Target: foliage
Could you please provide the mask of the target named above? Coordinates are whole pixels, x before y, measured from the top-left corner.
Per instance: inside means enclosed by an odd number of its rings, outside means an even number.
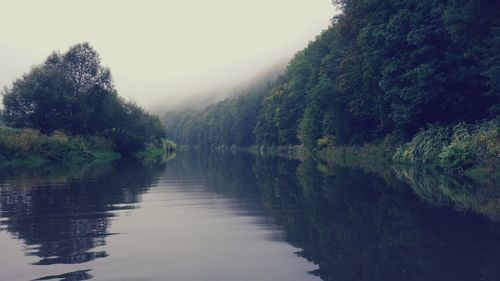
[[[462,174],[464,170],[471,167],[474,163],[474,155],[473,150],[469,142],[463,142],[451,144],[443,149],[443,150],[439,155],[439,162],[442,167],[449,171],[456,171]]]
[[[399,163],[423,165],[429,164],[434,165],[438,165],[448,172],[461,175],[466,170],[473,167],[480,167],[494,173],[500,163],[500,121],[499,118],[474,124],[460,123],[451,127],[440,127],[434,126],[422,131],[415,136],[412,141],[398,148],[394,156],[394,160]]]
[[[438,126],[430,126],[428,129],[420,131],[410,142],[405,144],[398,148],[398,149],[394,155],[393,160],[398,163],[409,164],[431,164],[438,159],[439,155],[443,149],[451,141],[451,133],[449,128]]]
[[[167,136],[176,142],[193,146],[209,148],[212,147],[249,146],[254,143],[254,137],[253,132],[260,110],[262,98],[269,88],[269,85],[254,87],[248,94],[243,96],[230,98],[201,110],[188,110],[181,112],[168,112],[164,118],[167,129]]]
[[[160,158],[162,159],[167,158],[176,151],[176,145],[173,141],[169,140],[165,140],[160,143],[156,145],[149,145],[145,148],[135,153],[134,154],[135,157],[143,159]]]
[[[57,130],[61,130],[70,135],[93,135],[109,138],[114,141],[120,152],[127,153],[139,150],[148,144],[160,141],[164,136],[164,130],[163,126],[158,118],[149,114],[132,102],[126,101],[119,97],[113,85],[110,70],[100,65],[100,58],[96,51],[87,43],[74,45],[64,54],[54,53],[49,56],[43,64],[33,67],[29,72],[13,82],[12,87],[5,90],[3,94],[4,109],[2,113],[2,118],[8,126],[19,128],[31,128],[39,130],[43,133],[51,133]]]
[[[474,162],[474,150],[472,141],[472,137],[466,125],[462,123],[453,128],[453,135],[450,144],[444,147],[439,155],[439,162],[442,167],[449,171],[455,171],[462,172],[466,169],[471,167]]]
[[[310,151],[315,152],[327,146],[362,146],[367,143],[378,143],[387,135],[398,136],[398,143],[404,143],[418,136],[397,159],[412,162],[423,156],[422,162],[430,162],[440,154],[443,145],[451,140],[451,132],[438,126],[448,127],[461,122],[473,123],[479,120],[495,118],[500,112],[499,70],[500,24],[500,2],[492,0],[450,0],[436,1],[336,0],[335,4],[342,8],[342,13],[334,18],[331,25],[291,60],[282,76],[262,92],[224,101],[200,111],[193,110],[166,115],[167,126],[173,139],[182,144],[209,147],[216,145],[263,145],[270,146],[303,145]],[[458,147],[448,149],[448,157],[464,152]],[[429,124],[434,124],[424,133],[418,133]]]
[[[97,159],[102,160],[117,158],[117,154],[113,152],[114,148],[114,144],[106,139],[98,137],[90,137],[86,138],[78,137],[70,137],[59,131],[55,131],[53,134],[49,135],[42,134],[36,130],[26,129],[0,128],[0,166],[37,165],[45,163],[61,164],[64,163],[82,163],[92,161]]]
[[[491,121],[475,125],[467,125],[463,123],[459,124],[453,128],[453,136],[449,145],[443,148],[439,156],[439,163],[444,169],[453,173],[457,173],[462,174],[465,170],[474,166],[483,167],[493,173],[500,164],[500,120],[496,119]]]

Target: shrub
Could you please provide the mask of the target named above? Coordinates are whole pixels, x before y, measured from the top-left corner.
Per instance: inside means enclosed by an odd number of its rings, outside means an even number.
[[[420,132],[408,143],[399,147],[394,155],[393,159],[395,162],[416,165],[422,165],[427,164],[436,165],[451,173],[461,175],[466,170],[473,167],[479,167],[493,172],[500,163],[500,119],[498,118],[493,120],[480,122],[475,124],[460,123],[452,127],[441,127],[437,125],[430,126],[429,128]]]
[[[467,169],[473,166],[480,166],[493,171],[500,161],[500,121],[497,119],[488,122],[484,122],[472,125],[461,123],[457,125],[453,128],[453,136],[450,144],[443,149],[439,156],[439,165],[449,172],[461,174]]]
[[[448,146],[444,148],[442,152],[439,155],[439,163],[441,167],[450,172],[455,173],[463,173],[464,170],[473,166],[475,156],[472,147],[467,143],[453,143]]]
[[[399,147],[396,151],[393,157],[393,160],[398,163],[415,165],[430,164],[435,164],[436,161],[443,148],[450,142],[451,136],[451,132],[449,128],[434,125],[425,130],[422,130],[408,143]]]
[[[71,163],[88,161],[96,159],[96,153],[112,152],[114,147],[112,142],[106,139],[98,137],[69,137],[61,132],[57,131],[50,135],[42,134],[35,130],[26,129],[0,128],[0,164],[5,165],[29,163],[35,160],[40,163],[46,162],[59,164],[60,163]]]

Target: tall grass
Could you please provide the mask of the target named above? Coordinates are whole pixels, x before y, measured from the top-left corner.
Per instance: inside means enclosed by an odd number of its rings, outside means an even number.
[[[460,123],[452,127],[444,127],[432,126],[425,130],[423,130],[414,137],[412,141],[398,148],[393,158],[394,162],[406,164],[419,165],[432,165],[437,166],[452,174],[462,175],[467,169],[479,169],[491,173],[498,173],[497,169],[500,167],[500,119],[496,119],[473,124]]]
[[[429,127],[429,128],[418,133],[409,143],[399,146],[392,157],[393,161],[400,164],[417,165],[425,165],[436,166],[438,163],[439,155],[442,151],[449,143],[451,138],[452,130],[447,127],[443,127],[436,125],[434,125]]]
[[[39,165],[45,163],[67,163],[91,161],[100,158],[116,158],[117,154],[113,152],[114,148],[113,143],[103,138],[95,137],[69,137],[63,133],[57,131],[50,135],[45,135],[35,130],[29,129],[0,128],[0,165],[5,166],[30,165]]]
[[[461,176],[466,175],[479,178],[490,177],[500,178],[500,122],[500,118],[471,124],[461,123],[451,126],[432,125],[416,134],[410,142],[402,144],[397,136],[390,135],[378,142],[355,146],[335,146],[329,145],[318,153],[319,158],[329,162],[341,163],[350,165],[391,163],[412,166],[418,166],[442,170],[450,174]]]

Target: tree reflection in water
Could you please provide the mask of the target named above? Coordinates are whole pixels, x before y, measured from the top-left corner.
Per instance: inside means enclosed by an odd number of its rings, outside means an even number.
[[[203,174],[208,189],[235,198],[259,197],[260,206],[284,231],[284,239],[294,246],[301,249],[297,254],[319,265],[319,269],[311,273],[319,276],[324,280],[430,280],[496,280],[500,274],[500,224],[490,220],[493,211],[499,214],[498,209],[489,208],[488,218],[478,214],[485,214],[479,209],[475,209],[486,197],[486,191],[471,192],[471,187],[464,188],[469,192],[455,191],[455,197],[444,200],[443,191],[451,185],[443,185],[443,179],[437,181],[425,175],[414,176],[411,181],[393,168],[368,170],[361,168],[325,164],[313,160],[299,161],[273,157],[256,157],[246,154],[215,153],[210,155],[198,154],[179,158],[167,164],[167,172],[186,176]],[[428,190],[441,194],[439,204],[426,198],[417,187],[425,183]],[[457,203],[453,198],[467,198],[469,203],[466,207],[456,209]],[[497,202],[499,197],[490,195],[489,200]]]
[[[97,248],[106,244],[106,237],[116,233],[110,233],[109,228],[116,210],[134,209],[141,200],[141,195],[157,182],[160,176],[172,179],[197,179],[206,190],[238,202],[235,206],[245,213],[264,218],[273,226],[282,229],[283,239],[298,249],[298,255],[318,265],[318,269],[310,273],[327,280],[371,280],[443,281],[497,280],[500,275],[500,253],[499,192],[495,185],[479,186],[467,181],[447,178],[438,174],[400,168],[375,166],[336,165],[318,162],[312,159],[301,161],[272,157],[253,156],[245,153],[191,153],[185,152],[163,165],[146,167],[138,163],[123,161],[111,166],[74,173],[66,171],[41,177],[31,174],[12,175],[4,173],[0,193],[1,227],[25,242],[27,254],[40,258],[35,264],[42,265],[83,263],[113,255]],[[44,277],[39,279],[85,280],[93,277],[89,269]]]
[[[145,193],[163,171],[164,166],[146,167],[137,162],[131,161],[122,161],[114,164],[84,169],[56,168],[40,171],[4,172],[3,183],[0,187],[0,195],[1,217],[8,218],[0,222],[1,227],[5,229],[19,239],[25,240],[26,248],[26,254],[41,258],[34,265],[71,264],[80,264],[108,256],[107,251],[95,251],[94,248],[105,245],[107,236],[116,234],[108,231],[115,210],[133,209],[140,200],[141,194]],[[61,279],[66,280],[85,280],[92,277],[86,270],[57,275],[44,277],[37,280]]]

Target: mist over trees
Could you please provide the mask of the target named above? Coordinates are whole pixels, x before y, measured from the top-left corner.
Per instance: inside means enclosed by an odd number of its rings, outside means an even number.
[[[4,90],[2,118],[7,126],[19,128],[32,128],[48,134],[56,130],[60,130],[70,135],[94,135],[110,138],[121,152],[132,152],[142,148],[149,143],[159,141],[164,135],[164,128],[158,117],[149,114],[133,102],[127,101],[120,97],[114,87],[110,70],[101,66],[99,54],[87,43],[73,45],[66,53],[61,54],[53,52],[42,64],[33,67],[29,72],[13,82],[12,87]]]
[[[180,143],[207,147],[256,144],[263,145],[304,145],[312,152],[322,145],[353,145],[376,141],[388,136],[407,141],[428,124],[452,125],[461,122],[473,122],[497,117],[500,112],[500,59],[500,2],[492,0],[388,1],[384,0],[354,1],[339,0],[334,1],[343,11],[332,20],[331,27],[320,35],[290,61],[284,74],[269,87],[252,92],[245,96],[225,100],[203,110],[169,113],[166,117],[168,136]]]
[[[231,145],[244,146],[252,145],[255,141],[253,132],[261,106],[261,102],[271,85],[263,85],[249,91],[246,95],[230,98],[200,110],[170,111],[164,115],[164,121],[167,128],[168,136],[175,139],[180,143],[195,146],[201,146],[206,147],[206,145],[217,146]]]
[[[182,92],[182,95],[173,95],[168,97],[168,106],[158,101],[157,105],[150,108],[155,112],[162,114],[186,110],[202,110],[211,105],[229,98],[235,98],[252,92],[256,89],[258,89],[267,85],[279,77],[283,73],[290,58],[289,56],[275,61],[259,71],[257,74],[248,74],[244,79],[240,78],[233,81],[228,81],[228,84],[219,85],[219,87],[215,88],[208,86],[195,92],[190,91]]]

